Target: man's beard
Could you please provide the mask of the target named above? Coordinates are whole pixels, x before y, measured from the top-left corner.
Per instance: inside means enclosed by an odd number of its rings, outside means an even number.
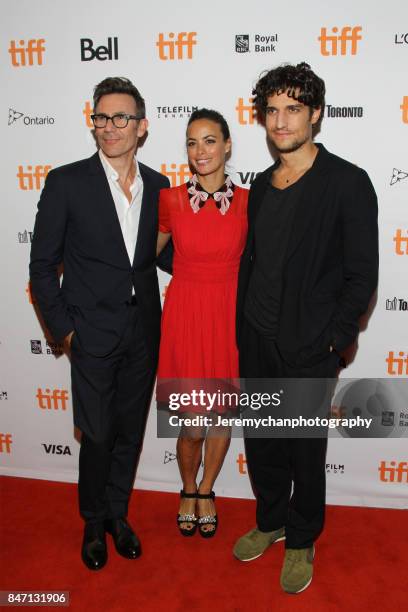
[[[296,140],[291,142],[286,145],[281,145],[277,144],[275,140],[272,138],[270,139],[276,150],[280,153],[290,153],[295,151],[302,147],[308,140],[308,137],[306,137],[302,140]]]

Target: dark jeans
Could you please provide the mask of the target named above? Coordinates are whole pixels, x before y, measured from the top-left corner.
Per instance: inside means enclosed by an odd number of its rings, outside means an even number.
[[[74,334],[71,349],[71,370],[75,423],[80,425],[82,436],[79,463],[79,504],[82,517],[87,521],[100,521],[106,518],[118,518],[127,516],[129,498],[132,490],[137,462],[140,454],[155,375],[155,366],[148,357],[137,305],[129,307],[129,322],[123,337],[113,352],[105,357],[96,357],[88,354]]]
[[[323,529],[325,510],[325,466],[327,443],[327,437],[319,438],[259,438],[245,437],[247,463],[257,501],[256,515],[258,528],[262,531],[271,531],[286,526],[286,547],[299,549],[311,546]],[[248,322],[244,321],[240,345],[240,370],[242,378],[335,378],[339,360],[337,355],[328,351],[327,359],[312,367],[292,368],[283,361],[274,341],[260,335]],[[329,409],[329,396],[327,396],[327,409]]]

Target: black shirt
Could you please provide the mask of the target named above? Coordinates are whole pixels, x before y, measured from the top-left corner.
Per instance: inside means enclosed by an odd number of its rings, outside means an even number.
[[[295,211],[300,199],[304,174],[298,181],[284,189],[279,189],[269,184],[255,221],[254,236],[255,245],[254,254],[254,263],[246,298],[244,310],[246,318],[259,333],[272,339],[276,338],[278,326],[281,296],[283,267],[290,238]]]

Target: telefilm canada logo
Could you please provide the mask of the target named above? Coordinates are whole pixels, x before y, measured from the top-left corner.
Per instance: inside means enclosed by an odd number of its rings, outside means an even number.
[[[54,125],[55,121],[54,117],[46,115],[40,116],[36,115],[34,116],[26,114],[15,109],[10,107],[8,114],[8,126],[15,125],[13,124],[18,123],[25,126],[42,125],[40,126],[49,125]]]
[[[327,104],[325,108],[325,116],[328,118],[363,118],[364,110],[362,106],[338,106]]]
[[[47,355],[60,356],[64,353],[64,349],[63,344],[60,343],[50,342],[46,340],[45,342],[44,351],[43,349],[42,340],[30,340],[31,353],[37,355]]]
[[[157,115],[157,119],[182,119],[189,118],[194,111],[198,110],[198,106],[194,105],[190,105],[170,105],[158,106],[156,107]]]
[[[400,169],[394,168],[393,169],[392,174],[390,182],[390,186],[392,186],[408,178],[408,171],[404,171]]]
[[[272,53],[276,52],[278,43],[278,33],[270,34],[261,34],[258,33],[254,34],[235,34],[235,52],[240,54],[253,52],[258,53]]]
[[[345,472],[345,465],[343,464],[338,464],[326,463],[326,474],[335,474],[333,475],[340,474],[344,474]]]

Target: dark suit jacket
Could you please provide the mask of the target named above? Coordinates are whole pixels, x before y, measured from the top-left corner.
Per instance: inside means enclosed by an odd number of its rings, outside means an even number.
[[[156,245],[158,226],[158,190],[169,186],[168,179],[139,162],[139,166],[144,186],[137,241],[133,265],[129,260],[108,181],[97,152],[93,157],[52,170],[48,175],[38,206],[31,252],[30,274],[32,289],[48,328],[56,340],[60,341],[73,329],[82,347],[89,353],[98,356],[108,355],[120,341],[129,317],[128,305],[134,288],[146,339],[146,345],[151,357],[156,358],[159,344],[161,308],[156,266]],[[58,266],[63,262],[63,282],[60,288]]]
[[[337,351],[341,351],[351,344],[358,334],[358,319],[366,310],[377,284],[378,262],[377,197],[366,171],[330,153],[321,145],[316,145],[320,148],[314,164],[305,179],[301,199],[296,210],[283,270],[281,304],[277,345],[284,360],[293,365],[314,364],[323,359],[332,345]],[[237,335],[238,345],[243,320],[244,302],[255,254],[254,230],[255,220],[272,173],[279,164],[275,164],[257,177],[250,190],[248,208],[249,226],[247,243],[240,264],[237,304]]]

